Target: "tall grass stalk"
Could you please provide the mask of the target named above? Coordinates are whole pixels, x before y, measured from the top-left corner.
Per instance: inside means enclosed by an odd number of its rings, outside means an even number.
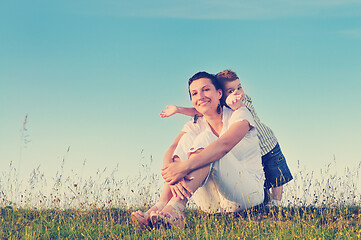
[[[21,165],[23,155],[23,151],[26,146],[30,141],[29,139],[29,135],[25,133],[28,131],[26,124],[27,126],[28,120],[28,114],[25,114],[24,120],[22,124],[22,126],[20,130],[20,142],[19,157],[17,169],[18,170],[17,173],[19,177]]]
[[[116,208],[126,209],[151,206],[159,197],[162,181],[160,175],[151,172],[152,157],[146,160],[142,151],[138,174],[134,177],[121,177],[118,165],[111,170],[106,168],[97,170],[92,176],[85,179],[82,175],[86,164],[85,160],[79,173],[73,170],[65,173],[64,168],[66,161],[66,155],[64,156],[59,169],[55,176],[48,176],[41,170],[40,166],[32,170],[29,179],[19,179],[17,172],[11,161],[8,169],[0,174],[0,207],[12,206],[17,208],[36,209],[79,209],[86,210],[93,209]],[[285,185],[282,206],[309,206],[318,207],[344,205],[351,206],[361,206],[361,189],[360,180],[361,162],[355,168],[345,168],[341,175],[337,174],[335,162],[316,173],[300,167],[294,173],[294,180]],[[68,146],[66,154],[71,150]],[[193,201],[189,206],[194,207]]]
[[[312,206],[317,207],[343,205],[356,206],[361,206],[361,160],[354,168],[346,167],[341,175],[337,172],[336,163],[336,158],[334,161],[318,171],[310,171],[305,168],[298,167],[294,173],[294,179],[284,186],[283,205],[287,206],[291,205],[298,206]]]
[[[16,169],[11,161],[8,169],[2,172],[0,176],[0,207],[10,206],[14,208],[23,209],[78,209],[85,210],[94,209],[115,208],[113,207],[128,209],[134,207],[141,207],[148,206],[154,203],[159,196],[160,190],[160,183],[159,175],[150,172],[150,162],[144,160],[144,154],[140,155],[142,159],[139,170],[138,175],[134,177],[122,177],[119,171],[118,165],[111,170],[107,168],[97,170],[94,174],[87,178],[81,176],[86,164],[85,160],[82,168],[79,173],[73,170],[66,172],[63,170],[66,163],[66,156],[71,149],[68,147],[60,165],[60,169],[56,172],[55,176],[48,176],[42,171],[40,166],[30,172],[30,179],[20,179]]]
[[[351,170],[347,167],[342,175],[338,175],[334,163],[316,174],[300,168],[294,173],[294,180],[285,187],[283,206],[266,208],[259,212],[244,212],[237,214],[227,214],[209,215],[199,211],[191,201],[186,212],[186,226],[185,230],[175,229],[163,229],[148,231],[139,229],[131,223],[129,216],[131,211],[135,209],[146,209],[157,200],[162,182],[159,175],[151,172],[152,157],[148,159],[141,153],[138,176],[124,178],[120,177],[118,166],[111,170],[105,168],[97,171],[90,177],[86,178],[82,176],[86,162],[79,173],[75,171],[65,172],[66,157],[71,148],[67,148],[59,170],[53,177],[47,177],[40,167],[33,170],[28,180],[19,180],[12,162],[8,169],[0,174],[0,239],[60,239],[64,238],[77,239],[81,238],[94,239],[239,239],[361,239],[361,211],[360,188],[360,164]]]

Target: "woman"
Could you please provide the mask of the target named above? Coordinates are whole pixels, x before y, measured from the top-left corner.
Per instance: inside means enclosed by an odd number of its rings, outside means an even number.
[[[243,210],[261,204],[265,198],[263,189],[264,177],[257,134],[254,128],[254,121],[248,110],[243,106],[234,112],[226,108],[222,108],[220,102],[222,92],[214,75],[203,72],[199,72],[189,79],[189,91],[193,105],[200,114],[204,115],[195,124],[187,123],[181,133],[177,138],[176,142],[181,139],[173,155],[172,147],[167,153],[165,159],[172,159],[172,162],[166,160],[161,174],[166,181],[160,199],[157,204],[144,213],[139,211],[131,214],[132,220],[142,226],[148,226],[150,221],[155,226],[163,225],[167,226],[172,225],[183,228],[184,224],[183,211],[190,195],[197,190],[193,197],[198,206],[203,210],[209,212],[219,212],[224,211],[233,212]],[[169,158],[172,154],[173,158]]]

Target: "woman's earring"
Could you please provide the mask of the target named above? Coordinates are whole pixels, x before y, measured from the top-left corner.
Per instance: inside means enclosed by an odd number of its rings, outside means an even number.
[[[217,113],[220,114],[221,112],[221,107],[220,103],[217,107]]]
[[[198,115],[199,114],[195,114],[193,122],[194,124],[197,123]]]

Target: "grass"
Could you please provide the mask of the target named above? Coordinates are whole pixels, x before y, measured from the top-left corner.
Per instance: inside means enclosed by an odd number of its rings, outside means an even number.
[[[139,208],[144,210],[156,201],[159,196],[159,176],[150,173],[150,166],[142,162],[138,177],[122,179],[118,178],[117,168],[109,172],[105,169],[96,172],[95,176],[85,179],[73,172],[66,176],[63,170],[64,160],[52,183],[47,182],[40,168],[33,170],[30,179],[26,181],[21,181],[17,178],[16,169],[10,164],[9,169],[0,175],[0,239],[159,239],[361,239],[361,197],[357,182],[360,182],[360,165],[352,171],[346,169],[344,174],[340,176],[335,173],[330,165],[317,177],[305,169],[299,170],[294,173],[294,180],[286,186],[282,207],[265,208],[258,212],[245,212],[238,214],[229,214],[209,215],[200,211],[190,202],[186,213],[186,228],[182,230],[178,229],[163,229],[148,231],[135,228],[130,220],[130,212]]]
[[[332,164],[319,173],[321,177],[304,169],[294,172],[294,179],[286,186],[282,207],[265,208],[258,212],[246,212],[238,214],[228,214],[210,215],[199,211],[191,201],[186,212],[186,228],[182,230],[178,229],[163,229],[150,231],[137,229],[130,221],[130,212],[139,208],[144,210],[155,202],[159,196],[160,187],[159,176],[151,173],[150,166],[143,162],[137,177],[124,179],[118,178],[117,167],[110,172],[106,170],[96,172],[95,176],[85,179],[73,172],[65,174],[63,170],[64,160],[61,167],[50,185],[40,168],[33,170],[30,179],[26,181],[21,181],[17,178],[16,169],[10,164],[9,169],[0,175],[0,239],[160,239],[343,239],[361,239],[361,199],[360,188],[356,183],[360,182],[360,164],[351,171],[347,169],[340,177],[332,168]]]
[[[67,149],[59,170],[54,177],[46,176],[39,167],[33,170],[28,180],[20,180],[18,172],[11,162],[9,168],[0,174],[0,239],[162,239],[361,239],[361,189],[359,184],[361,180],[361,162],[352,169],[346,168],[341,175],[337,173],[335,161],[317,172],[299,168],[293,171],[294,179],[285,186],[282,207],[265,208],[258,212],[245,212],[234,214],[209,215],[198,210],[193,202],[189,201],[186,213],[186,229],[154,229],[150,231],[136,228],[130,221],[130,212],[139,208],[144,210],[157,201],[161,187],[160,176],[152,173],[149,161],[141,153],[138,176],[131,178],[121,178],[117,167],[109,172],[108,169],[99,170],[89,178],[82,177],[83,168],[79,172],[64,172],[65,161],[70,148]],[[26,117],[25,117],[23,128],[25,132]]]
[[[284,208],[280,207],[268,208],[261,212],[252,213],[209,215],[197,210],[186,210],[186,228],[182,230],[178,229],[141,230],[133,226],[129,217],[130,210],[116,209],[97,209],[85,211],[75,210],[56,210],[52,209],[38,210],[1,208],[0,239],[109,239],[232,239],[357,239],[361,239],[361,207],[352,207],[341,206],[329,208],[295,207]]]

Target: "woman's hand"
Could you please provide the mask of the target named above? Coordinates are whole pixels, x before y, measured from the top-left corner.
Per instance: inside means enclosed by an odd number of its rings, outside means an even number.
[[[191,189],[190,189],[186,183],[185,179],[183,179],[178,182],[172,185],[169,185],[173,196],[175,197],[179,197],[182,199],[186,198],[189,199],[193,193]]]
[[[162,169],[162,176],[165,181],[169,184],[171,185],[174,184],[184,178],[189,172],[187,166],[185,162],[175,162],[171,163]]]
[[[161,119],[162,118],[169,117],[177,113],[178,113],[178,107],[174,105],[167,105],[165,110],[162,110],[160,114]]]

